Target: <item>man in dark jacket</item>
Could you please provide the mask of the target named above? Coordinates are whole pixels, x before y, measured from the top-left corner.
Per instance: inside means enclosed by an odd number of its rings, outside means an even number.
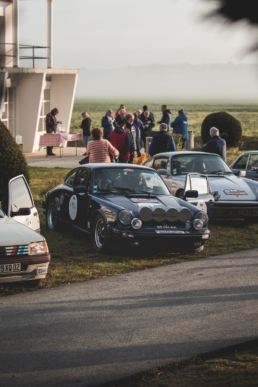
[[[160,130],[152,139],[149,149],[149,154],[152,156],[156,155],[156,154],[165,152],[176,151],[176,148],[173,137],[168,134],[167,135],[168,127],[166,124],[162,123],[161,125],[160,123]]]
[[[110,141],[113,146],[119,151],[119,162],[122,163],[128,163],[130,158],[130,139],[129,134],[125,129],[125,120],[121,118],[117,117],[117,124],[116,128],[112,131],[110,133]]]
[[[178,115],[176,118],[170,125],[173,129],[173,133],[176,134],[181,134],[182,136],[182,149],[185,149],[186,147],[187,140],[189,139],[188,126],[188,119],[183,109],[179,109],[181,110],[178,110]]]
[[[153,113],[150,111],[149,110],[147,105],[144,105],[143,108],[143,110],[139,118],[140,118],[141,122],[144,118],[144,113],[145,111],[149,111],[151,119],[154,125],[155,125],[155,121]]]
[[[147,109],[145,112],[144,110],[144,117],[142,120],[143,127],[141,139],[142,139],[143,146],[146,151],[146,138],[152,135],[151,134],[151,133],[154,126],[155,125],[152,118],[151,119],[150,113]]]
[[[57,127],[60,122],[60,124],[62,123],[61,121],[57,121],[56,116],[59,112],[60,111],[56,108],[55,108],[51,110],[51,112],[46,115],[46,131],[48,134],[53,133],[57,133]],[[53,150],[53,146],[47,146],[47,155],[55,156],[55,155],[52,150]]]
[[[171,113],[170,109],[167,108],[167,105],[162,105],[161,108],[162,114],[163,112],[162,117],[160,121],[158,121],[159,124],[164,123],[168,126],[168,132],[170,127],[172,117],[172,113]]]
[[[86,150],[84,154],[82,155],[87,155],[87,146],[91,132],[90,133],[91,125],[91,119],[89,115],[85,112],[84,112],[81,114],[82,120],[80,127],[82,130],[83,137]]]
[[[216,127],[212,127],[210,130],[210,134],[211,138],[204,146],[202,149],[203,152],[206,152],[218,154],[226,163],[226,141],[219,136],[219,131]]]
[[[111,132],[114,128],[113,124],[114,120],[113,117],[113,113],[111,109],[108,109],[105,116],[103,116],[101,122],[101,126],[103,127],[104,135],[104,139],[110,140],[110,134]]]
[[[141,154],[137,140],[136,134],[136,130],[134,126],[134,115],[129,113],[125,117],[126,126],[126,130],[129,134],[130,140],[130,156],[129,163],[133,163],[133,159],[136,151],[138,157],[142,155]]]

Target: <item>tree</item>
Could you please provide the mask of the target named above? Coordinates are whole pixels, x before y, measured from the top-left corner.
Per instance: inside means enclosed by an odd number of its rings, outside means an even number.
[[[18,175],[23,174],[29,183],[29,172],[27,162],[18,145],[15,141],[11,133],[1,121],[0,123],[0,186],[0,200],[2,203],[2,207],[6,213],[8,206],[8,184],[9,180]]]

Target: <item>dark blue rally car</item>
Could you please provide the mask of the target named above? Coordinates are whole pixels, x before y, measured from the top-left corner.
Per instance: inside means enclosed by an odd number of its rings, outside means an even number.
[[[51,230],[56,230],[61,222],[65,222],[91,235],[95,250],[102,253],[113,245],[120,246],[152,246],[159,250],[175,252],[190,251],[201,251],[210,236],[210,232],[208,228],[208,215],[195,206],[179,198],[171,196],[165,184],[157,172],[150,168],[139,165],[106,163],[96,164],[83,165],[70,171],[61,184],[47,192],[45,199],[42,204],[46,218],[47,227]],[[195,191],[185,192],[191,197],[199,194]]]

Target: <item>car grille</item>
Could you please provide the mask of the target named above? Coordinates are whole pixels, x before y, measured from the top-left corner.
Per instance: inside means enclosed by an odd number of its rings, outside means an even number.
[[[2,259],[6,257],[7,256],[15,256],[28,255],[28,245],[16,245],[14,246],[10,246],[0,247],[0,260],[2,257]]]

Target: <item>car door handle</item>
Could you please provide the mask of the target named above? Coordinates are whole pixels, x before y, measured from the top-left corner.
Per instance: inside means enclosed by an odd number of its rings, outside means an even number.
[[[84,196],[86,194],[84,193],[79,193],[80,196]]]

